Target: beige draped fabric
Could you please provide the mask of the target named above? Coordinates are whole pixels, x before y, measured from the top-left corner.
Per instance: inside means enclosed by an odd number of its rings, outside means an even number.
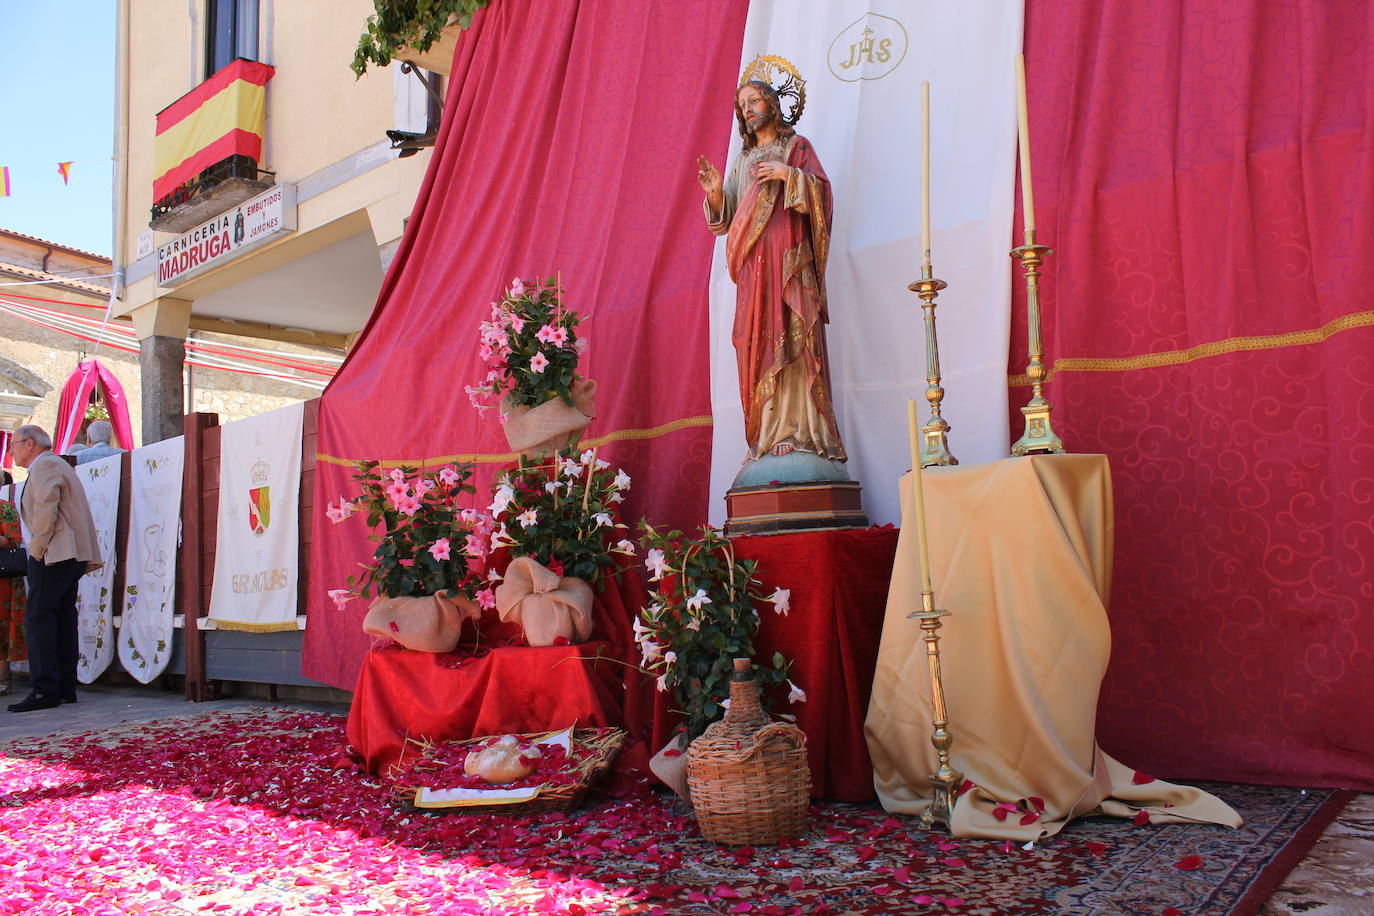
[[[970,467],[929,468],[923,476],[930,544],[930,562],[936,606],[951,611],[942,624],[940,646],[954,767],[975,785],[959,797],[954,816],[955,836],[1006,838],[1022,842],[1058,832],[1071,819],[1094,812],[1133,818],[1144,809],[1152,822],[1193,821],[1239,826],[1242,819],[1224,802],[1200,790],[1150,779],[1102,754],[1094,738],[1098,692],[1110,653],[1110,635],[1104,602],[1110,590],[1112,551],[1112,492],[1107,458],[1100,455],[1038,455]],[[919,557],[909,475],[902,479],[902,526],[865,730],[875,770],[875,790],[887,811],[914,814],[925,809],[931,794],[928,776],[938,765],[932,745],[929,674],[919,626],[906,616],[920,607]]]

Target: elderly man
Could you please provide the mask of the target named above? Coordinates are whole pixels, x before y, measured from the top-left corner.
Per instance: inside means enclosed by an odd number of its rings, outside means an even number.
[[[71,465],[52,452],[52,440],[42,428],[28,424],[15,430],[12,447],[16,464],[29,470],[20,503],[20,514],[29,531],[28,601],[25,613],[32,692],[23,700],[8,707],[12,713],[57,707],[61,702],[76,702],[76,674],[78,659],[77,586],[81,575],[102,566],[94,524],[83,489]]]
[[[81,465],[114,455],[120,454],[121,450],[111,445],[113,430],[111,423],[105,420],[98,420],[91,423],[87,430],[87,447],[76,454],[77,465]]]

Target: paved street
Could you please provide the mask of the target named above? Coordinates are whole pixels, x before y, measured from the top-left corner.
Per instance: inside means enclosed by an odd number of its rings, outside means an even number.
[[[0,708],[0,744],[16,738],[42,736],[56,733],[82,731],[129,723],[235,708],[270,706],[283,706],[345,714],[347,704],[314,701],[286,700],[275,701],[248,697],[235,697],[199,704],[188,703],[179,693],[168,692],[156,686],[94,684],[78,688],[78,703],[64,705],[53,709],[16,713]],[[5,707],[24,698],[30,687],[24,678],[16,676],[12,693],[0,699]]]
[[[1374,796],[1364,795],[1354,801],[1262,910],[1263,916],[1288,916],[1292,914],[1319,912],[1328,916],[1351,916],[1366,912],[1370,889],[1374,887],[1374,868],[1369,865],[1374,844]],[[79,688],[79,703],[19,714],[0,711],[0,746],[12,739],[111,727],[116,725],[237,708],[274,706],[346,714],[347,703],[306,700],[273,700],[248,697],[236,697],[199,704],[187,703],[181,695],[152,686],[100,684]],[[29,685],[22,676],[16,677],[14,693],[2,698],[5,706],[24,697]]]

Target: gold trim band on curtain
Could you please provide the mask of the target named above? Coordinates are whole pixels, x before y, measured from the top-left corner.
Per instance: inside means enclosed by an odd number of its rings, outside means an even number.
[[[1362,311],[1342,316],[1318,328],[1272,335],[1236,337],[1197,345],[1189,348],[1118,358],[1068,357],[1055,360],[1044,381],[1048,381],[1060,372],[1099,372],[1126,371],[1189,363],[1202,359],[1230,353],[1267,350],[1320,343],[1341,332],[1357,328],[1374,326],[1374,311]],[[1027,374],[1008,376],[1008,387],[1030,387],[1031,381]]]
[[[255,623],[215,618],[209,618],[214,624],[215,630],[257,633],[263,633],[297,631],[301,628],[294,618],[288,622]]]
[[[628,428],[614,431],[605,435],[583,440],[581,444],[586,447],[599,447],[615,441],[646,440],[660,437],[684,428],[713,426],[713,418],[709,414],[677,419],[651,428]],[[469,462],[477,464],[512,462],[518,458],[518,453],[511,452],[495,454],[459,454],[413,459],[382,459],[379,466],[386,467],[408,466],[424,468],[429,466],[446,465],[456,462]],[[348,459],[321,453],[317,453],[317,461],[348,467],[354,466],[360,459]]]

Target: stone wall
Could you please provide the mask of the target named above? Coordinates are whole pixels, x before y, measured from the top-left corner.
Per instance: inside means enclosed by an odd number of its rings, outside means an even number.
[[[0,359],[8,360],[44,379],[51,387],[35,410],[32,421],[50,432],[55,429],[61,389],[81,358],[91,356],[95,345],[0,312]],[[319,391],[305,386],[240,373],[201,367],[188,367],[192,410],[218,413],[222,424],[318,396]],[[134,437],[141,446],[141,390],[137,355],[102,345],[94,355],[114,374],[125,391]],[[288,354],[311,352],[288,344],[196,332],[198,340],[225,342]],[[16,387],[1,376],[0,387]]]

